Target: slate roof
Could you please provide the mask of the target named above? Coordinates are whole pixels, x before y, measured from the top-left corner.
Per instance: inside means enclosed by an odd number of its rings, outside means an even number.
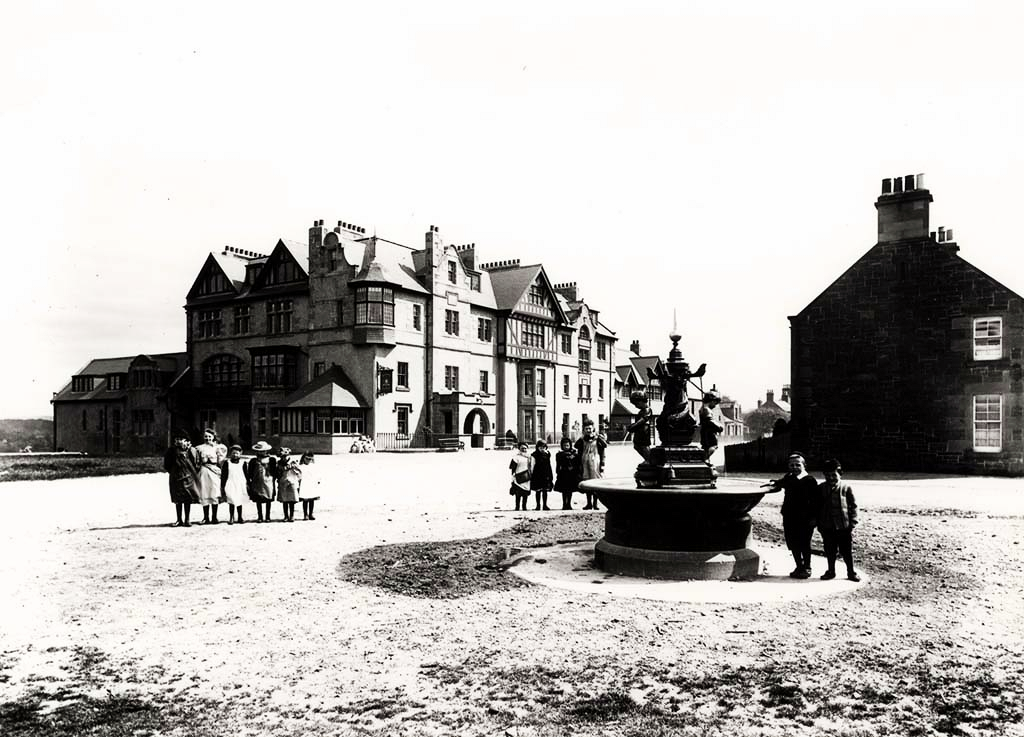
[[[524,293],[536,278],[542,267],[538,264],[513,268],[507,268],[485,272],[489,276],[493,290],[497,309],[502,310],[512,310],[519,302]]]
[[[71,392],[72,382],[68,382],[52,399],[51,402],[66,401],[112,400],[127,396],[126,388],[114,390],[108,389],[106,377],[110,374],[127,374],[131,365],[139,356],[94,359],[72,376],[89,376],[98,377],[95,388],[88,392]],[[155,362],[160,371],[175,374],[172,383],[187,369],[187,353],[154,354],[144,356]]]
[[[366,243],[358,273],[351,283],[366,282],[381,282],[394,285],[406,290],[424,294],[428,293],[416,278],[416,272],[411,250],[406,246],[372,236]]]
[[[320,376],[315,378],[289,396],[283,401],[282,406],[290,408],[357,407],[367,409],[371,407],[341,367],[333,364],[330,369]]]

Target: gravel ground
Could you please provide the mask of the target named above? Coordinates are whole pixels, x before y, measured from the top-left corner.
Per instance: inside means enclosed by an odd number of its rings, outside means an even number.
[[[850,477],[863,511],[854,551],[872,582],[854,593],[782,604],[708,605],[600,597],[526,584],[499,565],[505,550],[599,537],[603,515],[586,512],[511,512],[507,492],[507,455],[493,450],[455,454],[363,455],[320,459],[316,466],[329,488],[313,522],[203,526],[176,530],[163,474],[0,484],[6,514],[0,524],[0,735],[443,735],[863,735],[1024,734],[1024,552],[1024,483],[1010,478]],[[779,541],[779,500],[769,497],[754,510],[756,539]],[[614,475],[629,475],[635,462],[629,448],[611,448],[608,466]]]

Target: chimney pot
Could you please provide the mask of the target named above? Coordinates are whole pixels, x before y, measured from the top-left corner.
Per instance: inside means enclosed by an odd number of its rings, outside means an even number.
[[[900,176],[893,179],[894,189],[894,193],[903,193],[903,180]]]
[[[920,173],[916,175],[916,189],[924,189],[925,187],[924,173]]]
[[[915,185],[915,178],[912,174],[910,175],[905,175],[905,186],[904,188],[906,192],[912,191],[916,188]]]
[[[882,180],[882,194],[884,195],[892,193],[892,181],[889,177]]]
[[[946,238],[947,242],[949,242],[953,240],[953,230],[950,228],[946,230]]]

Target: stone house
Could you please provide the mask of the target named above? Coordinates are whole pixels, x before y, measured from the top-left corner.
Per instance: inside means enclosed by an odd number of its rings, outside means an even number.
[[[806,451],[817,464],[826,457],[837,456],[848,468],[1010,474],[1024,474],[1021,359],[1024,346],[1024,302],[1019,295],[962,258],[950,230],[929,231],[929,207],[933,200],[920,175],[885,180],[875,205],[878,215],[878,242],[799,313],[791,317],[792,447]]]

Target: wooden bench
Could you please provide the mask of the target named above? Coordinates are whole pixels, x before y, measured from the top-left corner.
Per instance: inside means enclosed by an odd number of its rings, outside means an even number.
[[[438,441],[438,452],[456,452],[464,449],[464,442],[460,441],[458,437],[451,437],[447,438],[440,438]]]

